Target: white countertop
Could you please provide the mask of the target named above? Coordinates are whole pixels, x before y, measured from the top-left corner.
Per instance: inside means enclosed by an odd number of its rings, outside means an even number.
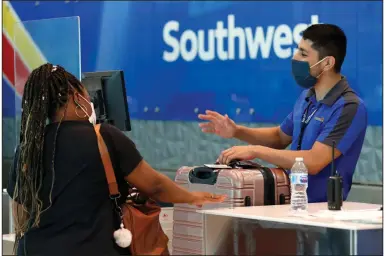
[[[13,248],[14,248],[15,238],[15,234],[4,234],[3,237],[2,246],[3,254],[1,255],[14,255]]]
[[[15,242],[15,234],[3,234],[3,242],[4,240],[6,241]]]
[[[363,215],[368,214],[375,214],[374,210],[379,209],[381,205],[350,202],[344,202],[341,212],[333,211],[327,211],[327,203],[312,203],[308,205],[308,215],[299,217],[299,216],[290,216],[290,205],[257,206],[245,207],[225,208],[210,210],[202,210],[198,212],[210,215],[224,216],[238,218],[267,221],[310,226],[322,227],[349,230],[358,230],[383,229],[383,216],[381,220],[382,223],[370,224],[366,224],[349,221],[343,221],[334,219],[333,215],[336,214],[342,215],[343,211],[347,211],[349,216],[350,213],[362,214],[358,211],[364,211]],[[321,215],[325,215],[322,218]]]

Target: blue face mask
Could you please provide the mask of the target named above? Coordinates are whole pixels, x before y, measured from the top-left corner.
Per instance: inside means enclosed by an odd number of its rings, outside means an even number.
[[[305,61],[300,61],[292,59],[292,74],[297,84],[302,87],[306,89],[312,88],[317,82],[317,81],[320,76],[324,71],[319,75],[315,77],[310,74],[311,67],[312,68],[321,63],[324,59],[321,60],[310,67],[309,63]]]

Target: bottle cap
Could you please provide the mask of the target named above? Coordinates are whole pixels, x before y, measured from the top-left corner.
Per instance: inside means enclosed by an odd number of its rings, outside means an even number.
[[[303,161],[304,160],[303,157],[296,157],[295,160],[298,161]]]

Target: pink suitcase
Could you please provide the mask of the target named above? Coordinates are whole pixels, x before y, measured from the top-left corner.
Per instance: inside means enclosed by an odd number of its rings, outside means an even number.
[[[231,169],[213,169],[206,167],[181,167],[177,172],[175,182],[184,187],[190,191],[204,191],[219,194],[227,194],[227,200],[220,204],[210,204],[204,205],[202,209],[224,208],[246,206],[252,206],[282,204],[288,204],[290,201],[290,183],[288,175],[283,169],[275,168],[267,168],[252,162],[246,161],[242,162],[234,162]],[[205,251],[204,244],[203,215],[196,212],[197,207],[185,204],[175,204],[173,218],[173,240],[172,238],[173,255],[204,255]]]

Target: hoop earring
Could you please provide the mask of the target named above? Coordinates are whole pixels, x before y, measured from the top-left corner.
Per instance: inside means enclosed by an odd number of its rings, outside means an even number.
[[[83,118],[87,117],[87,114],[85,114],[85,107],[78,103],[78,104],[75,109],[75,113],[79,118]],[[79,109],[80,109],[84,112],[84,116],[80,116],[77,111]]]

